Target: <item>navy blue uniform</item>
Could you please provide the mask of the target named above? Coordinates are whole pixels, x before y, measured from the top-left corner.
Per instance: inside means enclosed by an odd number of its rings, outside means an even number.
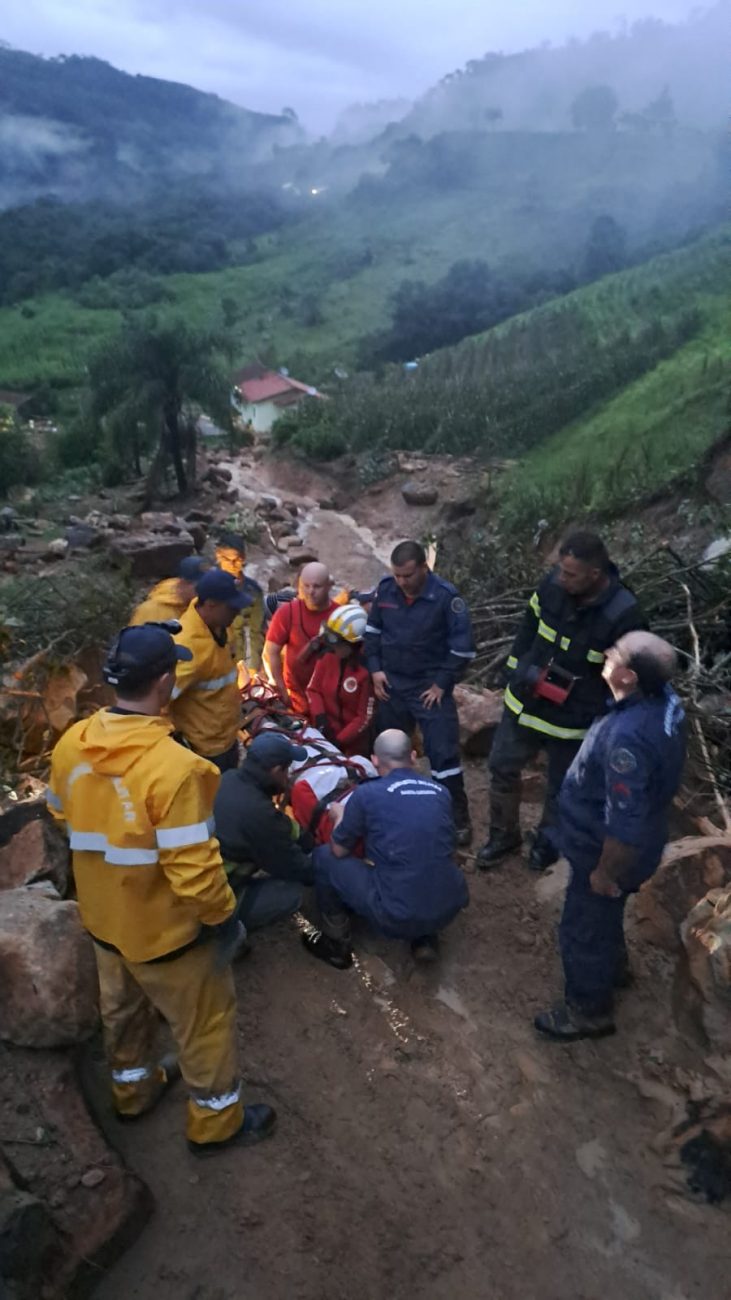
[[[559,803],[559,828],[561,848],[573,868],[560,925],[560,944],[568,1002],[591,1014],[602,1014],[611,1009],[614,980],[624,953],[623,918],[627,897],[656,871],[667,839],[669,809],[681,780],[686,748],[685,715],[676,694],[668,687],[662,696],[646,697],[638,693],[611,706],[608,713],[592,725],[563,783]],[[598,864],[607,836],[637,850],[625,877],[617,882],[623,893],[616,900],[592,892],[589,877]]]
[[[413,940],[444,928],[469,901],[466,880],[454,861],[454,828],[449,791],[410,768],[403,768],[356,788],[347,803],[343,819],[332,835],[333,841],[351,851],[362,841],[370,864],[357,857],[336,858],[328,845],[316,848],[313,857],[318,902],[324,917],[334,917],[344,907],[366,919],[384,937]]]
[[[457,815],[466,812],[459,747],[459,729],[453,689],[475,655],[470,618],[465,602],[451,583],[429,572],[425,587],[416,598],[408,602],[392,576],[383,578],[377,588],[369,615],[364,644],[365,662],[370,672],[385,671],[390,687],[390,700],[378,704],[375,721],[376,733],[393,727],[412,733],[415,724],[419,725],[435,779],[446,783],[454,799]],[[427,709],[419,698],[434,683],[445,691],[441,704]]]

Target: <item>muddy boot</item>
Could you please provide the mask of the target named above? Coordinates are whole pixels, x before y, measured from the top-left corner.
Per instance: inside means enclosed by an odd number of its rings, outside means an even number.
[[[521,836],[519,824],[520,784],[502,790],[494,775],[491,790],[491,822],[488,840],[478,852],[476,860],[478,870],[489,870],[505,858],[515,852],[521,845]]]
[[[552,1009],[538,1014],[534,1019],[534,1028],[543,1035],[556,1041],[571,1042],[584,1038],[596,1038],[614,1034],[615,1026],[611,1012],[590,1015],[567,1003],[561,1003]]]
[[[240,1128],[230,1137],[218,1142],[194,1142],[189,1139],[187,1144],[189,1152],[198,1157],[207,1157],[215,1155],[234,1146],[245,1147],[253,1145],[272,1135],[275,1131],[277,1116],[274,1109],[263,1103],[245,1105],[243,1121]]]
[[[437,934],[433,934],[423,936],[411,942],[411,952],[414,960],[420,964],[432,964],[438,960],[439,956],[439,943]]]
[[[538,872],[545,871],[559,860],[559,853],[550,840],[538,830],[534,835],[527,862],[529,869]]]
[[[310,954],[340,970],[348,969],[353,963],[353,955],[349,943],[331,938],[320,930],[313,929],[301,935],[303,945]]]

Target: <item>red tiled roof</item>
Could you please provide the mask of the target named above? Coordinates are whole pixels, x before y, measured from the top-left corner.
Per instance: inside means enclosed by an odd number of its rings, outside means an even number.
[[[238,387],[247,403],[254,404],[265,401],[284,397],[286,395],[310,394],[314,391],[310,386],[274,371],[268,371],[258,367],[252,366],[243,368],[232,377],[234,385]]]

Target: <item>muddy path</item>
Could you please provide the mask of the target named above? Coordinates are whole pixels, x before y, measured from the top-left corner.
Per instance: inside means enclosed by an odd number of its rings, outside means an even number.
[[[702,1067],[676,1035],[671,1013],[672,970],[667,958],[628,934],[637,987],[623,995],[616,1038],[562,1048],[536,1039],[531,1017],[560,991],[555,932],[565,876],[559,867],[538,881],[515,859],[488,877],[469,873],[471,906],[446,934],[442,961],[429,971],[415,968],[405,948],[358,931],[356,968],[341,974],[311,960],[301,947],[294,921],[255,936],[253,954],[237,967],[241,1055],[247,1099],[271,1101],[279,1112],[279,1129],[271,1143],[197,1162],[182,1141],[184,1097],[180,1089],[137,1127],[109,1126],[128,1162],[151,1186],[158,1209],[139,1241],[98,1285],[98,1300],[544,1300],[722,1300],[729,1298],[727,1212],[693,1203],[653,1142],[683,1094],[680,1082]],[[328,485],[304,479],[279,485],[286,496],[299,490],[310,540],[342,579],[357,585],[378,577],[391,541],[402,534],[395,509],[382,509],[384,529],[372,544],[366,532],[379,508],[373,501],[350,507],[354,523],[315,504]],[[472,765],[467,777],[478,836],[487,821],[487,780],[483,765]],[[273,490],[272,472],[253,463],[245,468],[252,490]],[[528,823],[538,806],[526,805]]]

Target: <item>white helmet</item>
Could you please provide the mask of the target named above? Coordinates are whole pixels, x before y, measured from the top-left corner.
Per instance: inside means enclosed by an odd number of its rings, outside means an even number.
[[[332,634],[341,640],[351,644],[356,644],[363,640],[365,634],[367,619],[366,612],[362,606],[354,601],[339,607],[330,614],[325,625],[326,631]]]

